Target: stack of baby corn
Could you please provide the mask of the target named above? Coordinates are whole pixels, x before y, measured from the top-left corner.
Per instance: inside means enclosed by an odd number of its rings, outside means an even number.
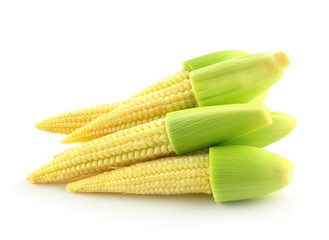
[[[290,64],[288,56],[284,52],[251,54],[244,51],[231,50],[208,54],[184,62],[182,70],[150,86],[124,101],[76,110],[52,117],[37,123],[36,126],[41,130],[55,133],[68,134],[62,143],[82,143],[63,152],[28,176],[28,180],[33,183],[67,183],[67,190],[73,192],[110,192],[136,194],[156,194],[161,195],[184,194],[213,194],[215,201],[220,202],[247,199],[262,196],[282,188],[290,183],[292,175],[292,164],[284,158],[261,148],[281,139],[290,133],[295,126],[295,119],[287,114],[276,112],[270,112],[262,102],[267,96],[269,88],[282,77],[284,71]]]

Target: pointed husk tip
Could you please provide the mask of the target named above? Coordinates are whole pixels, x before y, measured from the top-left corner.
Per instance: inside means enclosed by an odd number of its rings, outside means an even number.
[[[217,146],[210,148],[210,179],[213,195],[216,202],[221,202],[234,201],[254,198],[266,195],[287,186],[290,182],[292,177],[293,167],[292,163],[288,160],[280,156],[260,148],[245,146]]]
[[[278,63],[282,66],[284,67],[282,68],[287,68],[290,64],[290,60],[288,56],[285,52],[281,51],[280,52],[276,52],[274,55],[274,57]]]
[[[289,135],[291,131],[295,128],[296,122],[295,118],[287,114],[279,112],[270,112],[272,120],[272,123],[269,125],[252,132],[227,141],[222,144],[225,145],[239,145],[252,146],[261,148],[271,144]]]
[[[170,142],[176,154],[178,155],[194,151],[207,147],[223,143],[231,139],[247,134],[271,124],[272,120],[269,112],[265,104],[235,104],[231,105],[226,105],[195,108],[168,113],[166,117],[167,131]]]
[[[251,54],[237,57],[202,68],[191,72],[190,77],[191,84],[197,101],[200,106],[206,106],[228,104],[239,104],[249,102],[267,90],[282,77],[286,68],[289,64],[289,57],[283,52],[276,53],[265,53]]]

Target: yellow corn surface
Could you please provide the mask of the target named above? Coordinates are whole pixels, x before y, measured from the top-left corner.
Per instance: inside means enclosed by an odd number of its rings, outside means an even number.
[[[169,140],[166,130],[166,119],[164,118],[144,124],[108,135],[104,137],[71,148],[58,155],[50,162],[42,166],[37,170],[28,176],[28,180],[33,183],[45,183],[68,182],[99,173],[135,163],[153,159],[169,155],[174,153]]]
[[[131,97],[139,97],[147,95],[151,93],[153,93],[169,87],[178,83],[184,80],[189,78],[189,71],[185,70],[182,70],[178,72],[153,84],[134,95]]]
[[[101,116],[104,114],[109,112],[116,108],[121,103],[114,103],[112,104],[106,104],[93,107],[89,107],[76,110],[64,113],[44,120],[36,123],[36,127],[40,130],[55,133],[65,134],[69,134],[78,129],[82,127],[88,123]]]
[[[63,143],[72,143],[85,142],[105,136],[114,132],[142,124],[165,117],[166,113],[179,110],[196,107],[197,103],[189,79],[186,79],[182,81],[162,90],[137,98],[132,98],[125,104],[118,107],[112,111],[103,115],[90,123],[72,133],[61,142]]]
[[[176,194],[196,194],[198,193],[211,194],[211,187],[209,177],[209,156],[208,152],[203,152],[181,156],[169,157],[133,165],[104,173],[78,181],[71,183],[67,185],[67,190],[71,192],[108,192],[117,193],[140,194],[175,195]]]
[[[50,132],[64,134],[69,134],[104,114],[110,112],[117,107],[122,105],[131,100],[127,100],[110,104],[105,104],[97,106],[84,108],[68,112],[55,116],[51,117],[40,122],[36,123],[36,127],[40,130]],[[132,98],[141,97],[160,90],[171,86],[184,80],[185,79],[189,78],[188,71],[183,70],[155,83],[148,87],[131,97]]]

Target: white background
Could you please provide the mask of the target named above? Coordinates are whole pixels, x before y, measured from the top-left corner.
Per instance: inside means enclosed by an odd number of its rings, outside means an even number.
[[[204,1],[68,1],[0,1],[0,50],[1,158],[0,239],[149,239],[302,239],[328,239],[329,191],[328,93],[329,71],[328,8],[325,1]],[[291,185],[280,191],[259,199],[217,205],[210,196],[147,197],[106,194],[69,194],[63,185],[31,185],[25,177],[67,147],[59,143],[63,136],[38,131],[34,126],[35,122],[69,110],[122,100],[151,84],[179,70],[183,61],[203,54],[228,49],[238,49],[253,52],[285,51],[290,57],[291,63],[284,76],[271,90],[266,102],[271,110],[289,113],[297,119],[297,126],[290,136],[268,147],[268,149],[291,160],[294,164],[294,176]]]

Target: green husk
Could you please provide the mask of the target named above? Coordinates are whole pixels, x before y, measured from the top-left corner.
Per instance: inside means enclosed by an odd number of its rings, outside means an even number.
[[[242,56],[249,54],[251,54],[245,51],[235,50],[227,50],[225,51],[221,51],[208,54],[197,57],[184,62],[183,64],[183,68],[188,71],[192,71],[220,62],[230,59],[235,57]]]
[[[261,94],[257,96],[253,99],[250,101],[248,102],[252,104],[257,103],[262,103],[266,100],[267,96],[268,98],[269,90],[267,90]]]
[[[220,202],[233,201],[253,198],[265,195],[280,189],[289,184],[292,177],[293,166],[291,162],[280,156],[260,148],[245,146],[216,146],[209,149],[210,179],[211,186],[214,198],[216,202]]]
[[[244,103],[250,102],[250,101],[263,93],[271,86],[282,77],[284,71],[289,65],[289,60],[287,55],[283,52],[279,52],[277,53],[267,53],[251,54],[234,58],[193,71],[190,74],[190,80],[199,106],[208,106],[225,104]]]
[[[168,113],[166,117],[167,121],[167,131],[172,147],[177,154],[182,154],[190,152],[214,145],[219,144],[242,135],[249,133],[264,127],[272,123],[270,115],[265,105],[263,104],[237,104],[233,105],[226,105],[196,108]]]
[[[242,136],[240,136],[234,139],[231,139],[221,144],[224,145],[240,145],[253,146],[261,148],[271,144],[283,138],[289,134],[293,130],[296,125],[296,119],[291,116],[287,114],[278,112],[270,112],[272,119],[272,124],[260,129]]]

